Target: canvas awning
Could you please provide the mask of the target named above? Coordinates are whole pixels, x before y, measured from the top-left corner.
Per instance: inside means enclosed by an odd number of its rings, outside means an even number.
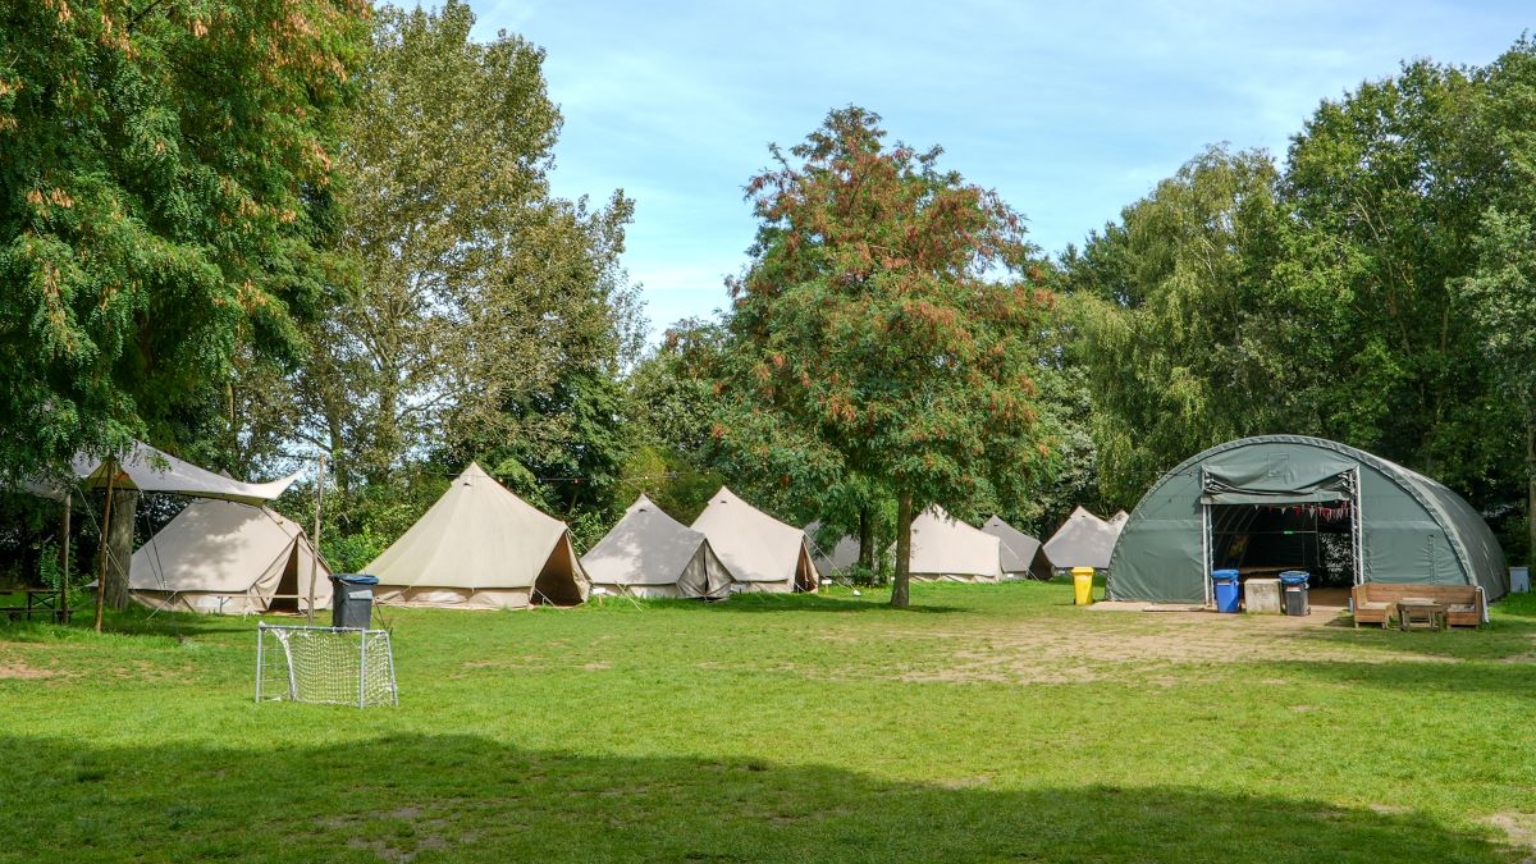
[[[259,506],[278,497],[297,480],[301,472],[267,483],[247,483],[217,474],[172,456],[141,442],[137,443],[122,457],[103,459],[82,454],[72,460],[71,473],[84,488],[107,488],[110,479],[112,488],[186,495],[192,497],[218,499]],[[61,501],[64,494],[56,485],[32,482],[26,484],[27,491]]]

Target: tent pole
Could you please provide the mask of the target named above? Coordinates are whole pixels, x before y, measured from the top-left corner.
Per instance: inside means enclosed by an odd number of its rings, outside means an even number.
[[[108,542],[108,538],[111,516],[114,483],[117,472],[116,459],[110,459],[105,464],[108,469],[106,493],[99,551],[99,569],[94,614],[94,632],[102,633],[103,625],[104,598],[106,589]]]
[[[319,547],[321,536],[323,497],[325,478],[325,453],[321,452],[318,460],[317,483],[317,499],[311,553],[311,569],[308,594],[308,625],[313,627],[314,619],[315,593],[318,569]]]
[[[73,488],[66,486],[62,525],[61,566],[59,605],[59,623],[67,624],[70,618],[69,605],[69,587],[72,499]]]

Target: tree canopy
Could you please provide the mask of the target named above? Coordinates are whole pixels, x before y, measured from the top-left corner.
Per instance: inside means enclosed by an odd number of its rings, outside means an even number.
[[[963,514],[997,494],[1014,492],[1044,455],[1034,429],[1035,335],[1049,293],[1007,276],[1025,269],[1034,250],[1025,240],[1024,220],[996,195],[938,168],[939,148],[921,152],[899,142],[887,148],[877,114],[854,107],[831,112],[822,127],[788,151],[771,149],[777,165],[753,178],[746,187],[761,223],[747,274],[733,284],[728,362],[740,399],[719,433],[796,485],[817,489],[850,475],[862,477],[899,501],[896,605],[905,605],[906,537],[914,512],[936,502]]]
[[[180,408],[229,377],[239,346],[292,362],[302,346],[296,328],[322,305],[327,267],[325,220],[334,193],[331,179],[339,148],[339,115],[366,40],[368,5],[360,0],[294,0],[256,3],[210,0],[194,4],[130,4],[108,0],[41,0],[6,4],[0,19],[0,252],[0,361],[7,371],[7,386],[0,389],[0,473],[12,478],[58,467],[81,449],[101,453],[123,449],[130,436],[153,430],[167,438],[166,424]]]

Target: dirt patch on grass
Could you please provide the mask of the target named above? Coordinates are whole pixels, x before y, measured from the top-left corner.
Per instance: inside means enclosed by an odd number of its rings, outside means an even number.
[[[1529,853],[1521,860],[1525,864],[1536,861],[1536,814],[1522,813],[1509,811],[1488,816],[1485,822],[1503,832],[1509,844]]]
[[[804,671],[813,676],[893,678],[907,682],[969,683],[1072,684],[1122,679],[1142,688],[1187,683],[1188,677],[1179,671],[1191,666],[1202,667],[1201,680],[1218,681],[1242,664],[1298,662],[1315,663],[1461,662],[1458,658],[1427,653],[1372,651],[1346,641],[1319,637],[1332,631],[1333,616],[1222,616],[1207,612],[1171,612],[1143,615],[1092,615],[1085,610],[1081,615],[1031,618],[1014,624],[992,622],[959,630],[946,623],[933,627],[905,627],[880,633],[881,638],[911,644],[927,642],[928,646],[900,649],[901,656],[923,658],[897,666],[868,664]],[[1269,675],[1260,683],[1283,687],[1290,680]],[[827,642],[848,645],[849,633],[829,635]]]
[[[61,675],[58,671],[33,667],[21,661],[5,661],[0,663],[0,679],[11,679],[32,680],[52,678]]]

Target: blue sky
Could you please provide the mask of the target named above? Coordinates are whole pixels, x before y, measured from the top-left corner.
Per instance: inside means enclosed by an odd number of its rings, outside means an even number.
[[[767,144],[793,145],[814,130],[832,108],[855,104],[880,113],[892,138],[946,150],[940,165],[998,193],[1028,217],[1032,241],[1053,255],[1100,227],[1211,143],[1266,149],[1279,156],[1320,102],[1395,73],[1404,59],[1427,58],[1463,66],[1488,64],[1536,23],[1536,10],[1527,2],[1442,2],[1438,0],[1239,2],[1012,2],[981,0],[859,2],[632,0],[470,0],[482,39],[504,29],[545,48],[548,91],[565,116],[552,182],[556,195],[602,199],[621,187],[637,204],[624,265],[642,288],[654,332],[684,316],[705,316],[728,304],[723,278],[741,272],[755,227],[742,186],[768,163]]]

